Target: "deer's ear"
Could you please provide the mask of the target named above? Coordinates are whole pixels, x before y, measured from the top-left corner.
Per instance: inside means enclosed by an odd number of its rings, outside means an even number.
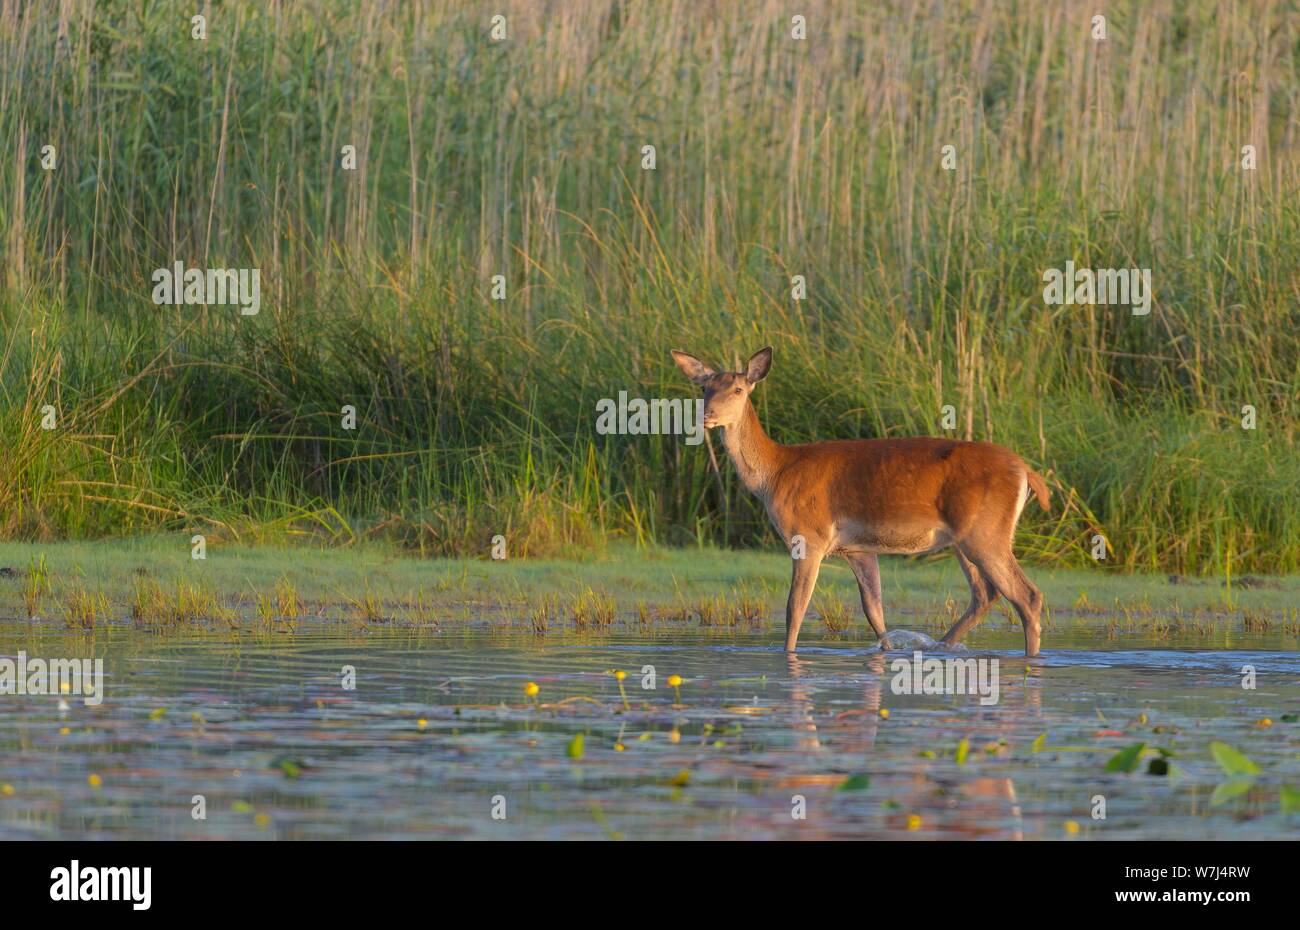
[[[773,350],[770,346],[762,349],[751,357],[747,364],[746,373],[746,378],[751,384],[755,384],[766,378],[771,366]]]
[[[679,368],[692,382],[702,383],[717,373],[711,368],[702,363],[698,358],[677,350],[672,350],[671,354]]]

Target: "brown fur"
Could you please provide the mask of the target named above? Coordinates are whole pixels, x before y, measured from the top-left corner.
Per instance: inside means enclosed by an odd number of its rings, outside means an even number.
[[[1013,452],[995,444],[926,437],[895,439],[830,441],[785,446],[770,440],[763,431],[748,396],[771,368],[770,347],[752,357],[745,372],[717,372],[685,353],[672,353],[682,372],[705,389],[704,426],[725,428],[724,444],[744,484],[764,503],[772,524],[789,546],[802,536],[807,557],[795,560],[787,612],[786,650],[793,651],[823,557],[838,553],[848,559],[858,581],[866,617],[879,638],[886,636],[876,555],[920,553],[952,546],[971,588],[971,605],[943,639],[948,644],[959,642],[999,595],[1012,601],[1024,625],[1027,656],[1038,654],[1042,597],[1015,560],[1011,546],[1027,488],[1047,510],[1047,484]]]

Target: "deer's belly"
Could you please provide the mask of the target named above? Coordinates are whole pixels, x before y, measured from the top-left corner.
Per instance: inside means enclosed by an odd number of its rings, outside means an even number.
[[[857,551],[881,554],[919,554],[943,548],[951,544],[952,539],[944,527],[931,524],[909,524],[887,526],[849,522],[836,525],[832,551]]]

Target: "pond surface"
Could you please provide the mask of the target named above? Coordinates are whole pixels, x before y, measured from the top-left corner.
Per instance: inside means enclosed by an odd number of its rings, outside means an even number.
[[[0,838],[531,838],[955,838],[1289,838],[1298,834],[1300,815],[1281,812],[1282,787],[1300,788],[1300,724],[1282,719],[1300,712],[1300,662],[1289,639],[1239,635],[1213,648],[1201,639],[1185,647],[1078,631],[1051,634],[1029,672],[1015,632],[974,633],[976,648],[957,657],[999,661],[997,702],[984,704],[977,694],[898,694],[892,662],[912,652],[880,653],[863,641],[834,642],[811,635],[796,659],[781,653],[775,632],[716,633],[691,629],[545,637],[478,630],[361,632],[330,624],[237,640],[215,632],[155,634],[117,625],[87,637],[0,620],[0,657],[101,657],[106,681],[103,704],[90,707],[78,696],[0,695]],[[1216,741],[1232,746],[1259,767],[1257,775],[1227,777],[1209,748]],[[1131,773],[1105,771],[1108,760],[1136,742],[1147,745]],[[1172,763],[1166,775],[1147,774],[1152,759]],[[1254,667],[1254,689],[1242,688],[1245,666]],[[626,670],[623,701],[612,669]],[[355,668],[355,688],[344,687],[345,666]],[[641,687],[653,666],[655,689]],[[1104,797],[1105,819],[1091,816]],[[200,795],[206,818],[194,818]]]

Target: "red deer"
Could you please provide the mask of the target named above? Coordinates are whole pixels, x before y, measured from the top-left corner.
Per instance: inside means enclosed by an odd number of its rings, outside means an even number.
[[[771,369],[772,348],[757,351],[742,372],[717,372],[686,352],[671,352],[681,372],[704,389],[703,426],[724,429],[724,446],[745,487],[762,501],[771,522],[789,548],[802,536],[805,558],[795,558],[786,612],[786,652],[794,652],[823,558],[833,554],[844,555],[856,576],[865,617],[882,643],[887,644],[877,556],[881,554],[922,554],[951,546],[970,586],[972,601],[941,642],[958,644],[1000,595],[1012,602],[1022,622],[1027,657],[1039,654],[1042,594],[1026,576],[1011,551],[1015,527],[1031,490],[1044,510],[1049,509],[1047,484],[1018,455],[996,444],[927,437],[828,441],[783,446],[765,435],[749,396]]]

